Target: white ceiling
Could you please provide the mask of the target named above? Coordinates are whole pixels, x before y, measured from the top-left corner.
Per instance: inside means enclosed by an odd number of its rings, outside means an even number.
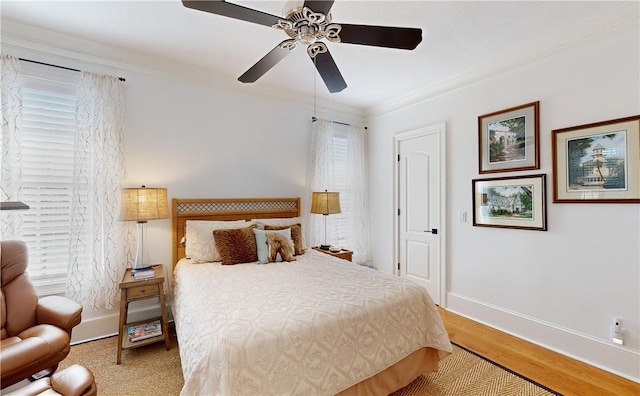
[[[329,94],[302,45],[255,83],[293,90],[298,93],[313,95],[315,78],[318,96],[340,103],[363,108],[413,95],[483,71],[490,71],[558,48],[589,33],[607,22],[607,15],[619,14],[637,2],[587,2],[565,1],[561,2],[409,1],[356,1],[336,0],[332,12],[334,22],[391,26],[417,27],[423,29],[423,41],[412,51],[334,43],[327,44],[348,86],[342,93]],[[282,32],[268,27],[185,8],[180,1],[2,1],[0,10],[4,18],[97,42],[189,63],[219,72],[233,81],[287,36]],[[303,1],[233,1],[275,15],[283,15],[290,9],[301,5]]]

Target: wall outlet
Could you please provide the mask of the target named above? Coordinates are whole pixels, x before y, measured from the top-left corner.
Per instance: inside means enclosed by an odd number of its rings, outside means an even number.
[[[622,327],[621,320],[617,318],[613,318],[613,322],[611,326],[611,342],[612,342],[619,345],[624,345],[624,340],[623,331]]]

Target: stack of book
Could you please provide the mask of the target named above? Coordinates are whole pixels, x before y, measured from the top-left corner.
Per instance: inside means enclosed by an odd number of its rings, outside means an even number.
[[[130,342],[134,342],[162,335],[162,330],[160,320],[156,320],[151,322],[137,325],[129,326],[128,329],[128,338]]]
[[[153,278],[155,275],[154,269],[150,267],[148,268],[140,269],[136,269],[132,270],[132,276],[133,276],[135,280],[141,280]]]

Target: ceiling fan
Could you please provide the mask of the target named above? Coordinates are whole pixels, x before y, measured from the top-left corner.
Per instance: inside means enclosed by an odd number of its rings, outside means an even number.
[[[417,28],[394,27],[332,23],[332,17],[330,11],[334,1],[316,1],[306,0],[303,5],[288,12],[285,17],[280,17],[235,4],[220,0],[200,1],[181,0],[185,7],[267,26],[284,31],[289,37],[274,48],[237,79],[244,83],[253,83],[285,57],[300,43],[307,46],[307,52],[328,89],[331,93],[340,92],[347,86],[323,39],[331,42],[355,44],[412,50],[422,41],[422,30]]]

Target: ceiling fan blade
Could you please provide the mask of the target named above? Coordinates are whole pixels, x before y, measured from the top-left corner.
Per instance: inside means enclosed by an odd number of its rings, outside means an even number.
[[[292,40],[285,40],[274,48],[248,70],[244,74],[237,79],[244,83],[253,83],[273,67],[280,61],[290,53],[295,46],[287,46],[286,43],[291,44]]]
[[[418,28],[390,27],[365,25],[340,24],[342,27],[339,34],[341,42],[345,43],[385,47],[412,50],[422,41],[422,30]]]
[[[317,13],[321,13],[327,15],[329,12],[334,2],[333,0],[329,1],[315,0],[306,0],[303,6],[309,8],[313,11]]]
[[[344,90],[347,86],[335,62],[327,48],[326,52],[316,53],[315,59],[311,59],[314,63],[318,72],[321,76],[330,93],[335,93]]]
[[[185,7],[214,14],[259,24],[271,27],[277,24],[281,17],[276,16],[239,5],[219,0],[210,0],[206,1],[194,0],[196,1],[183,0],[182,2]]]

